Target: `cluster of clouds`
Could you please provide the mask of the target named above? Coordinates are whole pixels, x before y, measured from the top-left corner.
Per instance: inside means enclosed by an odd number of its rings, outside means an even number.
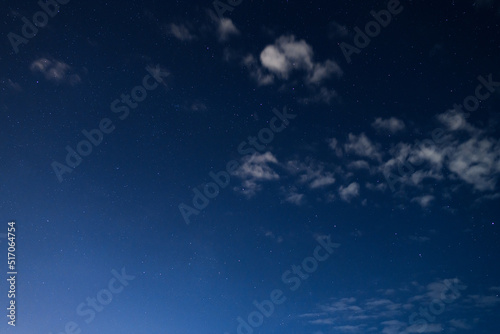
[[[338,98],[336,90],[331,88],[331,81],[342,76],[343,72],[338,63],[331,59],[327,59],[323,61],[316,61],[313,49],[305,40],[297,38],[293,35],[285,35],[277,37],[272,44],[264,46],[259,54],[246,53],[242,51],[238,51],[227,45],[224,50],[226,61],[234,60],[246,69],[250,78],[256,82],[258,86],[266,86],[277,84],[280,90],[289,88],[299,80],[304,83],[307,90],[304,96],[299,98],[299,102],[306,104],[311,103],[323,103],[330,104]],[[210,9],[206,11],[207,23],[193,24],[187,20],[182,23],[158,23],[158,19],[151,12],[147,11],[146,16],[157,25],[159,30],[165,35],[176,39],[182,42],[191,42],[207,37],[207,32],[214,37],[221,43],[227,44],[231,39],[242,35],[231,18],[219,18],[214,11]]]
[[[276,39],[274,43],[265,47],[261,52],[258,60],[251,54],[247,55],[243,60],[244,64],[248,67],[252,77],[256,79],[259,85],[267,85],[272,83],[276,80],[284,80],[289,79],[293,72],[303,72],[303,82],[309,85],[319,85],[333,76],[339,77],[342,76],[343,72],[339,65],[333,60],[327,60],[323,62],[316,62],[314,59],[314,53],[312,47],[304,40],[297,40],[294,35],[285,35]]]
[[[397,136],[391,136],[396,141],[388,143],[375,140],[380,137],[387,141],[386,136],[376,136],[379,131],[389,132],[393,134],[404,131],[406,127],[404,121],[393,117],[387,119],[377,118],[371,123],[375,139],[369,137],[365,132],[357,133],[348,133],[345,138],[326,138],[325,143],[335,161],[323,162],[311,157],[287,159],[279,159],[270,152],[258,153],[246,158],[234,175],[242,180],[241,186],[234,187],[235,191],[242,193],[248,197],[256,195],[262,188],[264,182],[280,181],[283,201],[298,205],[304,204],[309,196],[318,198],[317,193],[311,193],[318,189],[323,190],[323,201],[339,200],[349,202],[358,199],[363,203],[363,195],[367,196],[369,192],[376,193],[385,192],[391,194],[383,173],[398,173],[402,162],[408,161],[417,166],[411,173],[407,171],[398,180],[398,195],[407,196],[410,203],[414,203],[424,208],[431,206],[440,196],[444,198],[461,189],[477,194],[478,200],[498,198],[497,184],[500,173],[500,141],[491,136],[486,128],[480,129],[467,122],[462,114],[452,111],[447,111],[436,116],[436,121],[443,129],[442,142],[424,146],[411,142],[397,140]]]
[[[331,59],[320,61],[315,60],[313,48],[305,40],[297,38],[293,35],[284,35],[279,37],[271,44],[264,46],[259,54],[246,53],[242,51],[238,51],[229,46],[224,48],[224,60],[229,61],[235,61],[246,69],[250,78],[256,82],[258,86],[267,86],[279,84],[277,89],[282,90],[287,89],[291,90],[293,86],[297,84],[299,80],[304,83],[307,90],[304,95],[298,98],[298,102],[304,104],[317,103],[330,104],[337,100],[339,95],[335,89],[331,88],[333,79],[338,79],[343,75],[343,71],[337,62]],[[182,23],[158,23],[158,20],[151,11],[146,11],[146,16],[157,25],[159,30],[165,35],[176,39],[182,42],[192,42],[206,37],[207,32],[215,37],[221,43],[227,44],[231,39],[243,35],[230,18],[219,18],[213,10],[207,10],[207,23],[193,25],[188,19]]]
[[[408,131],[404,121],[395,117],[384,118],[376,117],[371,123],[372,132],[348,133],[346,138],[327,138],[330,148],[338,160],[335,165],[314,161],[306,156],[305,161],[281,161],[270,152],[259,153],[243,162],[235,176],[241,178],[242,184],[234,189],[250,198],[261,190],[263,183],[282,180],[282,174],[296,178],[292,184],[280,187],[284,201],[299,205],[304,204],[308,198],[305,190],[326,189],[325,200],[329,201],[339,199],[346,202],[350,202],[361,196],[365,191],[380,192],[388,191],[384,175],[393,174],[398,176],[397,187],[399,193],[406,193],[410,188],[421,192],[409,196],[410,202],[426,208],[436,201],[438,191],[433,187],[424,188],[424,184],[454,183],[447,189],[448,193],[460,189],[462,185],[470,185],[473,192],[485,192],[482,198],[496,198],[500,196],[495,192],[500,171],[500,143],[486,132],[468,123],[460,112],[449,110],[436,116],[437,123],[446,129],[444,144],[422,147],[416,143],[399,141],[387,144],[387,133],[393,138]],[[300,103],[331,103],[338,99],[338,93],[332,86],[332,80],[338,80],[343,74],[341,67],[332,59],[318,61],[315,57],[313,47],[304,40],[289,34],[276,37],[272,43],[263,46],[260,52],[254,54],[234,51],[226,47],[227,60],[237,60],[248,72],[249,76],[259,86],[277,85],[278,90],[288,89],[300,82],[307,90],[306,96],[297,98]],[[212,27],[202,29],[211,31],[223,43],[242,34],[230,18],[219,19],[213,11],[207,10]],[[188,23],[182,24],[171,23],[164,29],[167,34],[185,42],[197,39],[203,32]],[[331,37],[346,37],[349,33],[346,27],[333,21],[330,25]],[[401,165],[401,161],[419,165],[417,170],[408,172]],[[486,1],[481,1],[481,7],[488,5]],[[373,180],[360,182],[368,178]]]
[[[426,285],[422,285],[415,281],[397,289],[389,289],[377,290],[379,298],[364,298],[362,295],[333,299],[327,303],[321,304],[313,312],[301,314],[300,318],[309,323],[336,333],[370,333],[399,334],[422,333],[436,333],[443,332],[446,328],[449,332],[460,330],[471,330],[479,319],[469,320],[471,314],[478,314],[493,310],[500,305],[500,299],[497,297],[500,287],[490,287],[487,294],[466,294],[467,290],[461,291],[459,297],[447,304],[441,314],[435,316],[428,314],[436,319],[424,326],[420,324],[411,323],[410,319],[411,314],[420,312],[421,308],[426,309],[436,300],[440,300],[443,293],[447,294],[445,281],[455,281],[461,289],[465,289],[465,285],[457,278],[450,280],[438,279]],[[461,314],[468,314],[467,318],[456,317]]]
[[[182,42],[192,42],[200,39],[206,36],[206,32],[212,35],[215,35],[218,41],[222,43],[229,41],[233,37],[237,36],[241,34],[239,30],[230,18],[224,18],[220,19],[212,9],[206,11],[207,23],[200,24],[199,21],[195,24],[188,20],[184,20],[183,22],[173,22],[167,23],[161,22],[150,10],[145,10],[145,16],[156,25],[158,29],[164,36],[174,38]]]
[[[57,84],[75,86],[81,83],[81,76],[76,69],[63,61],[55,59],[51,57],[42,57],[34,60],[30,63],[29,68],[33,75],[37,77],[41,76],[50,83]],[[24,92],[24,90],[20,83],[8,78],[0,78],[0,87],[2,87],[9,92],[14,93]]]
[[[375,117],[365,131],[359,133],[351,132],[342,137],[324,139],[336,161],[324,162],[308,157],[289,159],[276,157],[270,152],[262,152],[245,158],[235,175],[242,183],[233,189],[249,197],[255,196],[262,188],[264,183],[282,181],[284,177],[293,180],[287,185],[281,185],[280,189],[285,202],[301,205],[308,201],[309,192],[324,190],[322,198],[326,201],[340,200],[351,203],[369,192],[388,192],[387,181],[383,176],[389,174],[398,175],[396,186],[398,193],[408,196],[409,201],[425,208],[436,202],[439,196],[448,196],[453,192],[468,186],[483,199],[494,199],[500,197],[497,191],[498,178],[500,174],[500,141],[494,138],[488,130],[472,125],[459,110],[449,110],[436,116],[436,123],[445,130],[443,142],[423,147],[416,143],[397,139],[408,131],[404,121],[395,117]],[[318,61],[315,57],[313,47],[304,40],[289,34],[277,37],[256,54],[226,51],[248,71],[249,78],[261,86],[279,85],[279,89],[289,88],[300,82],[306,87],[307,95],[297,99],[303,103],[332,103],[338,95],[331,82],[343,76],[342,68],[332,59]],[[183,42],[191,42],[206,37],[207,32],[215,36],[219,42],[224,43],[242,34],[230,18],[219,19],[212,10],[207,10],[207,23],[196,25],[186,21],[182,23],[159,23],[152,13],[146,13],[150,20],[156,22],[161,32]],[[82,79],[73,67],[63,61],[48,57],[33,60],[30,67],[34,75],[43,76],[47,81],[57,84],[78,85]],[[343,36],[349,33],[343,25],[333,22],[330,28],[334,36]],[[21,91],[23,87],[9,79],[2,79],[3,85],[14,91]],[[188,110],[205,111],[208,106],[198,101],[189,104]],[[409,173],[401,167],[401,162],[407,162],[419,167]],[[447,185],[445,191],[436,190],[435,184]],[[486,6],[488,1],[482,1],[480,6]],[[388,143],[388,133],[393,142]]]
[[[500,5],[497,0],[475,0],[473,4],[476,10],[480,11],[484,11],[486,10],[494,12],[497,16],[500,16]]]
[[[335,89],[330,88],[332,79],[338,79],[343,75],[343,71],[336,61],[329,59],[322,62],[315,60],[313,48],[303,39],[298,39],[293,35],[284,35],[277,38],[273,44],[265,46],[258,56],[252,54],[248,54],[243,58],[242,63],[247,69],[251,78],[253,78],[259,86],[265,86],[277,83],[281,84],[280,89],[286,89],[298,80],[306,86],[308,90],[308,95],[299,99],[299,102],[306,104],[311,103],[323,103],[330,104],[339,96]]]
[[[81,82],[81,79],[79,75],[75,73],[72,67],[66,63],[55,59],[39,58],[31,63],[30,70],[34,73],[40,73],[44,76],[46,80],[56,83],[61,83],[68,84],[73,86]]]

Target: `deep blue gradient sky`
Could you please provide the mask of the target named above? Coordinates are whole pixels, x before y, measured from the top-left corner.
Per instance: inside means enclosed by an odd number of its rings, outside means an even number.
[[[0,282],[1,333],[36,334],[84,333],[179,334],[268,333],[326,334],[497,333],[500,307],[499,235],[500,117],[500,2],[495,0],[457,1],[347,1],[226,1],[237,5],[218,16],[211,1],[147,1],[135,2],[68,2],[31,38],[13,48],[11,32],[22,37],[23,17],[30,21],[41,8],[36,1],[2,5],[0,67],[0,256],[7,256],[7,221],[17,221],[17,326],[7,325],[7,280]],[[375,18],[369,12],[387,10],[388,6],[398,13],[366,45],[346,58],[341,48],[355,48],[359,30]],[[67,148],[77,151],[84,133],[98,128],[90,154],[66,162]],[[204,201],[193,203],[195,194],[213,190],[212,172],[219,175],[220,191]],[[266,312],[253,304],[273,299]],[[104,300],[106,305],[91,306],[92,298]],[[132,93],[141,102],[125,102]],[[266,143],[250,144],[259,135]],[[478,106],[461,108],[465,100]],[[276,115],[289,114],[285,123]]]

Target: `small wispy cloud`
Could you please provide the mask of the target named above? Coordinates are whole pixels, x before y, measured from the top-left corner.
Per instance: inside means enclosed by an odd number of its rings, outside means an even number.
[[[43,58],[39,58],[31,63],[30,70],[34,73],[40,73],[49,81],[57,83],[64,83],[72,85],[75,85],[81,82],[81,77],[77,74],[73,73],[74,71],[71,66],[61,61],[53,59]]]

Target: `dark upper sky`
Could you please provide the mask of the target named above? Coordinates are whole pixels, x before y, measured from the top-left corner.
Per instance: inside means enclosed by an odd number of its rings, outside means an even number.
[[[59,2],[42,0],[2,5],[0,67],[0,254],[7,255],[7,222],[16,220],[17,293],[16,328],[7,325],[7,280],[0,284],[3,311],[0,332],[26,334],[134,333],[163,334],[283,333],[320,334],[498,333],[500,274],[498,267],[500,146],[498,127],[500,119],[500,2],[495,0],[445,1],[221,1]],[[2,270],[7,278],[6,258]]]

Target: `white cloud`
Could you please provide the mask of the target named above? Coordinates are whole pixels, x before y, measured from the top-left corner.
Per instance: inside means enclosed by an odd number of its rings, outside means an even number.
[[[360,187],[358,183],[354,182],[345,187],[341,186],[339,189],[339,194],[341,198],[342,199],[347,202],[349,202],[354,198],[359,196],[359,191]]]
[[[272,74],[266,73],[265,72],[259,65],[256,59],[252,55],[248,55],[243,59],[242,63],[246,66],[249,71],[252,78],[257,81],[258,85],[261,86],[268,85],[274,83],[274,77]]]
[[[498,175],[500,172],[500,145],[498,141],[491,139],[479,139],[475,137],[457,146],[454,150],[450,151],[449,158],[448,168],[453,172],[461,179],[470,184],[477,190],[483,191],[488,190],[494,190],[497,183]]]
[[[338,76],[338,77],[342,75],[342,71],[338,64],[330,60],[328,60],[323,63],[315,63],[311,71],[308,75],[307,82],[314,84],[319,84],[323,81],[329,78],[334,74]]]
[[[404,130],[405,126],[404,122],[394,117],[392,117],[388,119],[376,118],[374,122],[370,125],[377,130],[386,130],[391,132],[392,133],[396,133],[396,132]]]
[[[366,188],[370,190],[374,190],[384,192],[387,188],[387,184],[385,183],[371,184],[373,183],[367,183],[366,186]]]
[[[339,144],[337,139],[333,138],[327,140],[329,146],[335,153],[337,157],[341,157],[343,156],[343,152],[341,147]]]
[[[329,105],[330,104],[335,100],[338,98],[338,94],[336,90],[332,89],[328,89],[327,87],[320,87],[319,90],[315,90],[315,91],[310,97],[300,98],[299,97],[298,102],[305,104],[314,103],[324,103]]]
[[[433,301],[442,299],[443,294],[450,295],[450,287],[454,290],[463,290],[467,287],[458,279],[435,280],[425,287],[417,282],[410,282],[398,288],[379,289],[373,298],[365,298],[365,293],[360,292],[354,297],[335,298],[327,303],[318,305],[316,309],[302,315],[312,325],[333,325],[330,329],[337,333],[353,333],[358,334],[373,333],[396,334],[425,333],[437,333],[442,332],[449,327],[448,323],[455,329],[460,328],[464,329],[468,326],[463,320],[455,319],[448,321],[449,317],[440,316],[424,326],[418,323],[409,324],[413,313],[421,309],[428,310]],[[457,306],[474,314],[487,308],[491,311],[497,306],[498,298],[496,303],[488,296],[478,295],[471,298],[465,298],[458,294],[453,301],[455,310]],[[444,311],[452,313],[449,302]]]
[[[449,321],[449,322],[452,327],[463,330],[469,330],[473,328],[471,326],[467,324],[466,320],[462,319],[453,319]]]
[[[430,241],[430,238],[429,237],[421,236],[410,236],[409,239],[416,242],[420,242],[422,243]]]
[[[286,195],[288,196],[285,199],[285,201],[296,205],[300,205],[303,203],[304,195],[305,194],[301,194],[294,192],[292,192]]]
[[[242,158],[243,163],[232,174],[242,179],[242,186],[233,189],[244,194],[248,197],[252,197],[262,188],[260,183],[263,181],[279,180],[279,176],[268,164],[278,164],[276,157],[270,151],[262,154],[256,153],[250,156],[246,156]]]
[[[347,36],[348,36],[349,32],[346,26],[339,23],[335,21],[333,21],[328,24],[329,32],[329,38],[343,38]]]
[[[421,196],[413,198],[411,201],[414,202],[418,203],[422,208],[425,208],[429,206],[431,202],[435,199],[435,197],[431,195],[423,195],[425,196]]]
[[[329,174],[330,175],[318,176],[310,185],[310,187],[313,189],[322,187],[330,185],[334,183],[335,183],[335,178]]]
[[[266,231],[264,235],[268,238],[274,240],[278,243],[280,243],[284,240],[282,236],[277,236],[271,231]]]
[[[352,152],[358,155],[381,161],[382,155],[379,150],[379,146],[372,143],[363,132],[359,136],[349,133],[348,138],[348,142],[344,146],[346,152]]]
[[[282,36],[277,39],[273,45],[269,45],[260,53],[260,58],[262,65],[270,71],[285,79],[289,76],[290,72],[295,69],[298,70],[300,69],[309,71],[313,71],[314,65],[312,60],[313,56],[313,52],[312,47],[303,40],[296,41],[294,35]]]
[[[274,43],[265,47],[261,52],[259,58],[260,64],[256,63],[253,56],[249,56],[245,57],[244,63],[248,66],[252,77],[257,79],[261,78],[265,78],[264,83],[263,80],[258,80],[259,84],[269,84],[274,81],[268,78],[269,74],[281,80],[287,80],[293,72],[300,71],[305,73],[305,82],[309,85],[317,86],[318,85],[334,76],[338,77],[342,75],[342,71],[339,65],[335,62],[327,59],[324,63],[314,62],[314,53],[312,47],[304,40],[296,40],[295,36],[291,35],[279,37]],[[314,98],[306,99],[305,102],[316,101],[329,101],[336,96],[334,91],[322,90],[316,92]]]
[[[217,30],[218,36],[219,41],[224,41],[228,40],[231,35],[239,35],[240,33],[238,29],[236,27],[231,19],[227,18],[222,19],[218,21],[218,26]]]
[[[291,71],[291,65],[286,56],[274,45],[270,45],[263,50],[260,55],[260,60],[264,67],[270,71],[281,76],[286,79]]]
[[[447,127],[447,130],[452,131],[464,130],[473,131],[476,129],[469,124],[466,120],[469,116],[461,112],[454,110],[449,110],[436,116],[441,123]]]
[[[355,160],[357,161],[353,161],[348,164],[347,167],[351,169],[365,169],[370,170],[370,166],[367,161],[361,160]]]
[[[3,90],[7,89],[16,92],[20,92],[23,90],[21,86],[16,82],[13,81],[9,78],[0,78],[0,88],[1,86]]]
[[[70,74],[72,71],[72,67],[65,63],[54,59],[50,60],[46,58],[41,58],[34,61],[30,66],[30,70],[33,72],[38,72],[42,73],[47,80],[52,81],[58,83],[66,83],[71,85],[75,85],[82,81],[81,80],[80,76],[76,74]]]
[[[478,9],[490,8],[495,4],[495,0],[477,0],[475,1],[474,2],[474,6]]]
[[[325,187],[335,183],[335,179],[333,173],[324,170],[325,168],[324,164],[313,161],[309,161],[308,164],[297,161],[290,161],[285,165],[289,172],[295,175],[298,175],[300,183],[307,183],[311,189],[313,189]]]
[[[168,28],[167,32],[172,35],[178,39],[182,41],[189,41],[194,39],[195,37],[196,36],[192,35],[186,26],[182,24],[179,25],[172,23],[168,26]]]
[[[500,298],[496,295],[472,295],[468,296],[468,301],[472,303],[475,307],[480,308],[488,308],[497,307],[497,304],[500,304]]]

